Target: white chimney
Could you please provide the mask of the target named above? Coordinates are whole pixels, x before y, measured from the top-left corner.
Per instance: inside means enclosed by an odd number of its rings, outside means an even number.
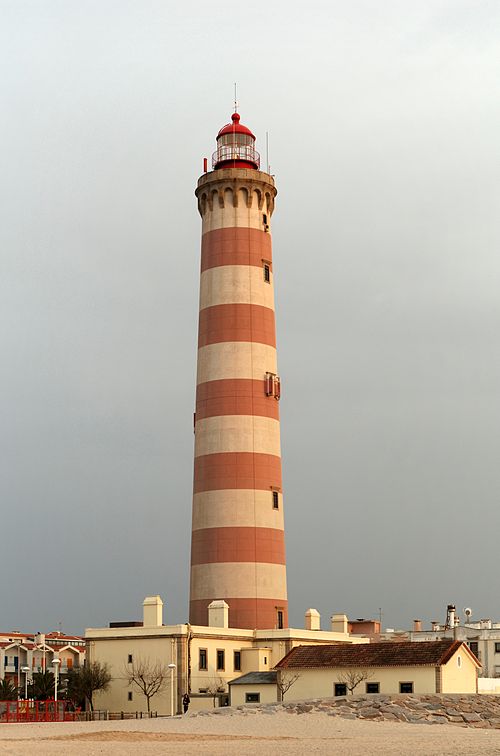
[[[305,613],[305,630],[320,630],[320,614],[317,610],[313,608],[309,608]]]
[[[449,604],[447,608],[447,624],[450,628],[454,628],[455,626],[455,615],[456,609],[455,605]]]
[[[346,614],[334,614],[331,618],[331,631],[339,633],[348,634],[348,618]]]
[[[223,600],[213,600],[208,607],[208,624],[210,627],[227,628],[229,627],[229,605]]]
[[[163,623],[163,602],[160,596],[156,595],[157,596],[149,596],[144,599],[143,604],[143,625],[146,627],[161,627]]]
[[[416,632],[421,632],[422,630],[422,621],[419,619],[414,619],[413,622],[413,631]]]

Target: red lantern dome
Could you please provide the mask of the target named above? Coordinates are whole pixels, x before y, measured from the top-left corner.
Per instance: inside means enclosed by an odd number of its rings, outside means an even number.
[[[240,115],[236,112],[231,115],[232,123],[228,124],[221,128],[217,136],[217,149],[212,156],[212,165],[214,170],[221,168],[230,167],[259,169],[260,163],[260,154],[254,149],[255,141],[255,136],[247,127],[240,123]]]

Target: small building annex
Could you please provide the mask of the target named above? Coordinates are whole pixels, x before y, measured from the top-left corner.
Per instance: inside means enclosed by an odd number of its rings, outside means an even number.
[[[363,645],[296,646],[275,667],[279,675],[293,674],[298,676],[290,696],[297,699],[346,695],[356,679],[352,692],[356,694],[387,694],[408,693],[423,694],[446,693],[476,693],[478,672],[481,664],[465,643],[448,639],[439,641],[425,642],[374,643]]]

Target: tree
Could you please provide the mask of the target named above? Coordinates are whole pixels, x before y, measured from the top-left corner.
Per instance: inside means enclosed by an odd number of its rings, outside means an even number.
[[[98,691],[106,691],[109,687],[112,678],[107,663],[94,662],[85,663],[84,666],[71,669],[68,673],[67,678],[67,682],[66,697],[71,700],[76,704],[84,700],[88,702],[90,710],[93,711],[93,694]]]
[[[338,682],[345,684],[348,691],[353,695],[355,689],[362,681],[370,679],[374,675],[366,670],[352,669],[347,669],[338,675]]]
[[[288,671],[284,670],[279,670],[277,678],[277,685],[281,702],[282,700],[283,702],[285,694],[300,677],[300,673],[292,673]]]
[[[18,699],[18,693],[17,688],[11,680],[7,679],[2,679],[0,682],[0,700],[5,701],[9,701]]]
[[[33,674],[32,681],[29,688],[30,694],[31,697],[37,700],[46,700],[54,697],[55,689],[55,681],[54,674],[50,671],[46,670],[42,672],[36,672]]]
[[[128,685],[135,684],[147,699],[147,711],[150,712],[150,703],[151,699],[165,688],[168,682],[171,673],[167,665],[162,664],[159,660],[152,661],[148,658],[143,659],[134,657],[134,661],[126,665],[125,670]]]
[[[219,676],[218,678],[212,678],[208,683],[206,689],[207,694],[212,695],[213,705],[215,709],[217,695],[225,692],[225,682],[222,677]]]

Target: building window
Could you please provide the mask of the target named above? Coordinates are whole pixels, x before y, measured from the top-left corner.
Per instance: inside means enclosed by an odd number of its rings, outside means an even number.
[[[470,649],[475,656],[478,657],[478,642],[476,641],[472,641],[468,643]]]
[[[266,283],[270,283],[270,268],[269,264],[264,264],[263,268],[264,276],[264,280]]]
[[[262,217],[263,221],[263,224],[266,225],[268,221],[267,218],[267,214],[263,213]]]
[[[251,693],[247,692],[245,695],[245,702],[248,703],[259,703],[260,701],[260,693]]]
[[[264,665],[267,665],[267,657],[264,657],[263,661]]]
[[[283,629],[284,625],[283,611],[281,610],[277,610],[277,629]]]
[[[207,649],[199,649],[199,670],[207,670]]]
[[[132,664],[133,662],[133,656],[132,654],[128,654],[128,664]]]
[[[458,655],[457,658],[457,665],[459,669],[462,665],[462,660],[460,655]]]
[[[378,694],[380,691],[380,684],[377,682],[367,682],[366,685],[366,693],[369,694]]]
[[[413,682],[400,682],[399,687],[400,691],[398,692],[403,693],[413,693]]]
[[[273,509],[279,509],[279,496],[278,491],[273,490],[272,493],[273,505]]]
[[[347,685],[344,683],[335,683],[334,686],[334,694],[336,697],[341,696],[346,696],[347,694]]]
[[[133,694],[130,690],[128,693],[128,701],[132,701],[133,699]]]
[[[217,670],[220,671],[224,671],[225,667],[225,651],[221,649],[217,649]]]
[[[500,642],[495,642],[495,653],[500,653]]]
[[[234,671],[241,671],[241,652],[239,651],[234,651],[233,662],[233,667]]]

